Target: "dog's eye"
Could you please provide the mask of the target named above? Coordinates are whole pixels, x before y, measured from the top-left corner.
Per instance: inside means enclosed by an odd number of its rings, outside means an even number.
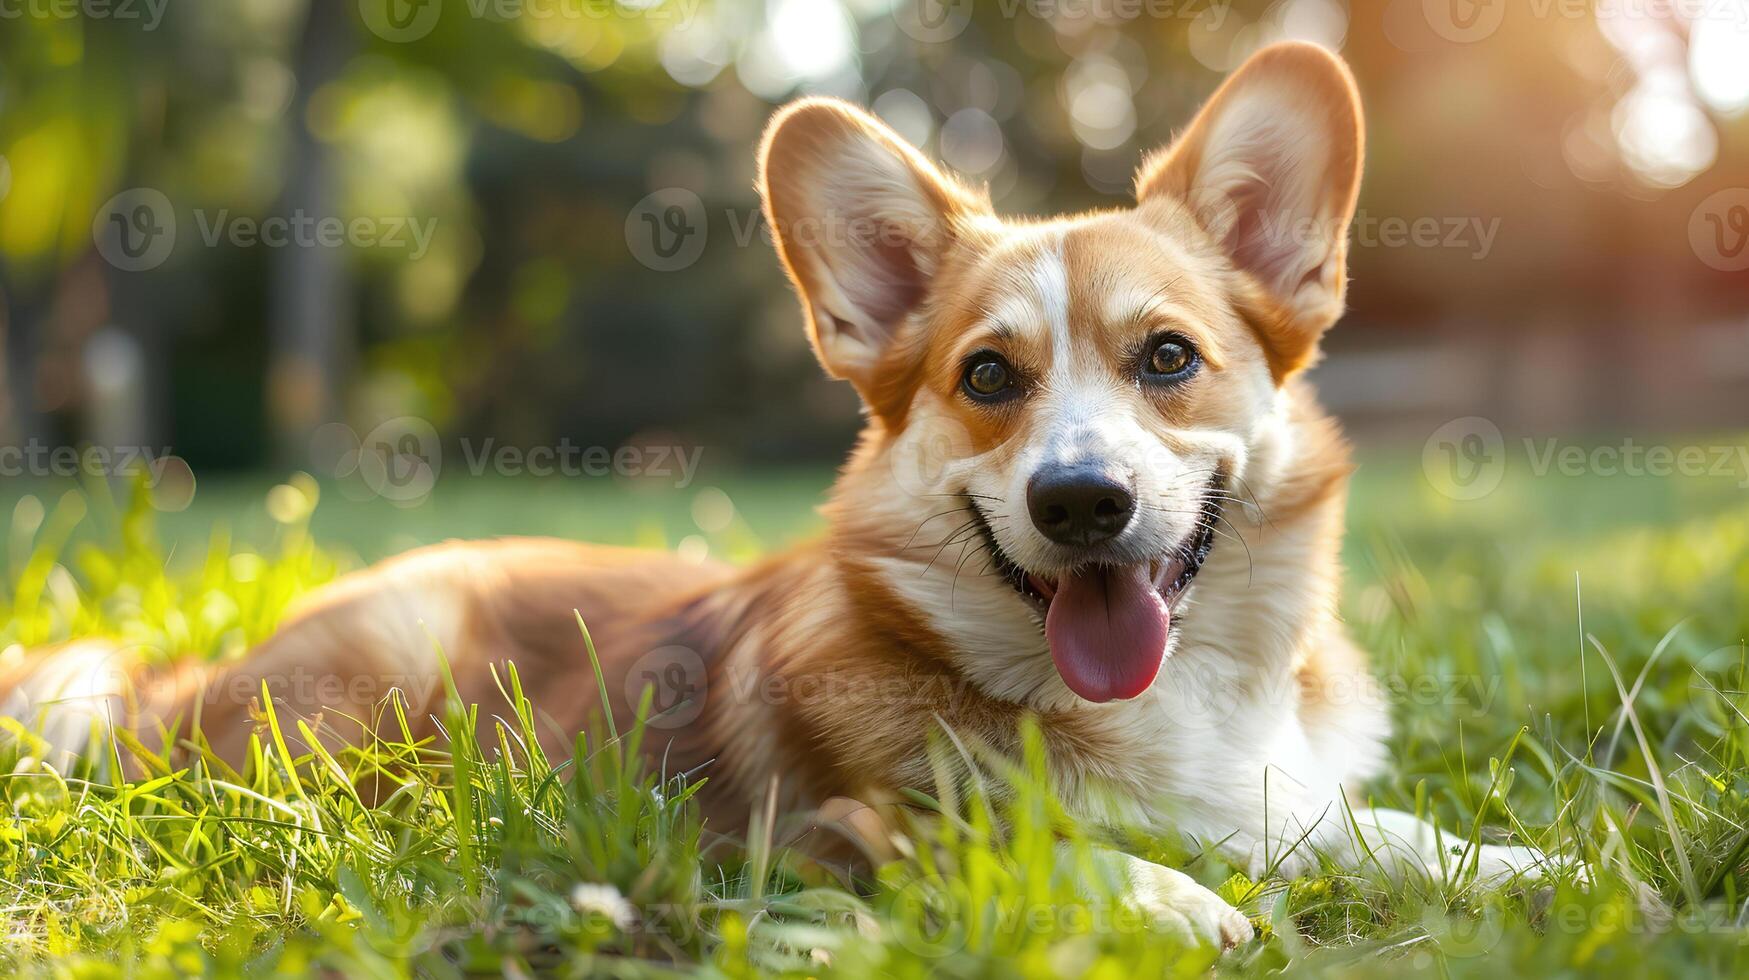
[[[981,400],[990,400],[1000,397],[1013,388],[1013,375],[1007,364],[998,355],[984,354],[976,357],[967,368],[961,385],[971,397]]]
[[[1176,336],[1166,336],[1155,341],[1143,365],[1143,373],[1148,379],[1158,381],[1176,381],[1185,379],[1194,373],[1200,362],[1198,354],[1188,342]]]

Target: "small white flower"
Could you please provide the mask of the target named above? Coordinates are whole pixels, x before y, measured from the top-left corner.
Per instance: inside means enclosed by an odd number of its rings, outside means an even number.
[[[579,883],[570,891],[570,902],[574,909],[583,915],[596,914],[606,919],[622,932],[630,931],[636,919],[635,909],[614,886],[607,884]]]

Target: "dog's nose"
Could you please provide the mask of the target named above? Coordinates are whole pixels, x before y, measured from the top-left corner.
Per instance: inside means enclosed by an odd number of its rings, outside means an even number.
[[[1070,545],[1092,545],[1115,537],[1128,525],[1134,510],[1134,498],[1130,489],[1099,468],[1083,466],[1049,466],[1034,474],[1027,487],[1027,502],[1032,522],[1043,535],[1054,542]]]

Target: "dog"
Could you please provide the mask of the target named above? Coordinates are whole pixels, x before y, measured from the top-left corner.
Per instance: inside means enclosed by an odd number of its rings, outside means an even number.
[[[1348,228],[1355,211],[1364,155],[1361,100],[1345,63],[1313,44],[1283,43],[1261,50],[1225,81],[1175,142],[1140,162],[1133,205],[1044,221],[998,218],[985,195],[946,174],[872,115],[841,101],[807,97],[777,112],[761,145],[758,189],[820,364],[860,394],[867,426],[829,497],[825,538],[744,568],[538,538],[443,544],[404,555],[329,585],[247,658],[220,668],[147,668],[99,640],[0,663],[8,716],[30,718],[74,754],[93,721],[168,731],[164,719],[195,720],[220,756],[240,757],[258,719],[249,701],[266,686],[282,710],[322,717],[324,736],[368,717],[387,689],[435,685],[441,649],[466,702],[498,699],[497,663],[512,661],[562,746],[603,707],[626,719],[650,684],[683,693],[651,718],[649,744],[672,772],[702,772],[712,819],[733,822],[764,799],[793,812],[891,803],[936,783],[930,733],[1015,755],[1023,717],[1037,720],[1054,788],[1074,812],[1094,822],[1171,829],[1219,846],[1258,873],[1301,874],[1323,859],[1435,874],[1460,857],[1486,880],[1539,871],[1545,858],[1525,845],[1462,846],[1410,814],[1365,807],[1355,792],[1382,769],[1389,718],[1362,655],[1338,622],[1339,554],[1351,457],[1336,424],[1320,410],[1304,376],[1344,306]],[[1230,947],[1253,934],[1247,918],[1181,872],[1116,854],[1132,899],[1172,929]],[[600,653],[607,703],[581,644],[579,614]]]

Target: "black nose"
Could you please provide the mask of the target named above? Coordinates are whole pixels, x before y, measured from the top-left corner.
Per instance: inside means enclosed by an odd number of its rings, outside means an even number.
[[[1049,539],[1060,544],[1091,545],[1116,537],[1129,524],[1134,508],[1134,498],[1128,487],[1100,469],[1090,466],[1049,466],[1036,473],[1028,483],[1027,498],[1030,516],[1036,528]]]

